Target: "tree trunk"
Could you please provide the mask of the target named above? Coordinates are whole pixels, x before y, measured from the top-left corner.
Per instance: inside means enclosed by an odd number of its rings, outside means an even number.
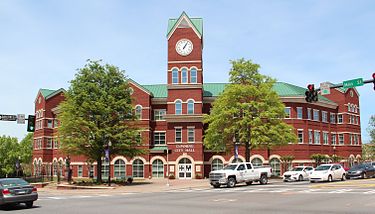
[[[249,143],[250,140],[249,138],[249,141],[246,142],[245,145],[246,148],[245,153],[246,162],[250,162],[250,141]]]
[[[103,159],[99,158],[97,160],[97,171],[96,169],[97,173],[97,182],[101,184],[102,182],[102,172],[101,174],[102,168],[102,160]]]

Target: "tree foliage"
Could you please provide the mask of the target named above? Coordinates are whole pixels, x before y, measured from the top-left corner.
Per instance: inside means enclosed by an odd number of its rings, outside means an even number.
[[[283,120],[285,116],[284,109],[285,107],[278,95],[272,88],[276,81],[270,77],[260,74],[258,70],[261,67],[250,60],[241,59],[236,61],[231,61],[232,65],[230,72],[230,82],[220,96],[214,101],[213,106],[209,115],[205,115],[204,122],[208,124],[208,128],[205,134],[204,145],[209,149],[216,151],[232,151],[234,146],[233,139],[235,138],[240,145],[247,145],[245,149],[256,148],[270,148],[291,143],[297,142],[297,138],[294,130],[292,126],[286,124]]]
[[[33,134],[30,133],[19,143],[17,138],[8,136],[0,136],[0,177],[4,177],[12,175],[15,175],[16,169],[16,162],[19,161],[20,167],[20,171],[29,171],[30,166],[32,157]]]
[[[372,115],[369,120],[369,125],[367,129],[368,132],[370,137],[370,143],[375,144],[375,115]]]
[[[324,154],[323,154],[315,153],[317,154],[312,154],[310,157],[310,159],[314,160],[316,164],[316,166],[318,166],[322,163],[328,162],[330,158],[328,155]]]
[[[79,69],[66,94],[66,100],[60,105],[61,113],[58,117],[61,122],[59,129],[62,150],[67,154],[74,155],[83,155],[92,161],[97,161],[97,174],[98,182],[101,182],[101,172],[102,158],[105,154],[105,149],[111,141],[110,152],[111,155],[122,155],[131,157],[141,153],[143,151],[137,148],[140,144],[139,130],[133,126],[134,120],[133,107],[131,102],[130,89],[124,72],[112,65],[107,64],[103,65],[98,61],[89,61],[83,68]]]

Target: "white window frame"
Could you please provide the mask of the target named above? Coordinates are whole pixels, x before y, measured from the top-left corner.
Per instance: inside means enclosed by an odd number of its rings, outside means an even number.
[[[162,145],[166,145],[166,132],[164,131],[154,131],[154,135],[153,137],[154,141],[154,145]],[[160,144],[161,134],[164,134],[164,143],[162,144],[161,142]],[[157,142],[156,138],[160,139],[157,141],[160,143],[155,143]]]
[[[291,107],[285,107],[284,110],[285,114],[285,118],[287,119],[291,118]],[[288,115],[287,113],[288,110]]]
[[[143,109],[142,105],[136,105],[135,108],[135,117],[139,120],[143,119],[142,118],[142,109]]]
[[[337,145],[337,134],[335,133],[331,133],[331,145]]]
[[[302,129],[298,129],[297,132],[298,142],[299,144],[303,144],[304,142],[304,130]],[[301,138],[300,139],[300,134],[302,134]]]
[[[175,127],[175,143],[182,143],[182,127]],[[180,132],[180,141],[177,141],[177,133],[178,129]]]
[[[314,133],[310,128],[308,131],[308,140],[309,144],[313,144],[314,140],[314,134],[312,133]]]
[[[177,68],[172,68],[172,84],[179,84],[179,69]]]
[[[321,135],[320,137],[320,131],[318,130],[314,130],[314,144],[319,145],[321,144],[320,139]]]
[[[337,114],[337,124],[343,124],[344,120],[343,114]]]
[[[320,119],[319,110],[315,109],[313,109],[313,120],[316,121],[320,121]],[[317,115],[317,119],[316,117]]]
[[[195,127],[187,127],[188,138],[188,142],[190,143],[194,143],[195,141]],[[192,136],[191,136],[190,135],[192,134]],[[191,137],[192,137],[192,141],[191,138]]]
[[[186,67],[182,67],[184,68],[181,68],[181,84],[187,84],[188,82],[188,69]]]
[[[155,109],[154,112],[154,120],[157,121],[165,121],[165,118],[164,118],[166,114],[166,109]],[[160,113],[164,112],[163,113],[163,114]]]
[[[197,75],[198,69],[195,67],[191,67],[190,70],[190,83],[197,83]],[[195,74],[194,76],[192,71],[196,71],[194,72]],[[195,77],[195,81],[193,81],[194,79]]]
[[[297,119],[303,119],[303,107],[297,107]]]
[[[193,99],[189,99],[187,102],[187,114],[194,114],[195,112],[195,108],[194,110],[195,106],[195,101]],[[192,106],[189,106],[191,105],[192,103]],[[191,109],[192,111],[193,112],[190,111]],[[191,108],[192,107],[192,110]]]
[[[79,177],[83,177],[83,166],[82,165],[78,165],[77,168],[77,176]]]
[[[322,122],[327,123],[328,123],[328,112],[326,111],[322,111]]]
[[[174,104],[175,102],[175,115],[182,115],[182,104],[183,104],[182,100],[178,99],[179,100],[175,100]],[[180,106],[180,110],[179,108],[180,113],[178,113],[177,105],[179,102]]]
[[[330,113],[330,123],[332,124],[336,124],[336,120],[337,118],[335,113]]]
[[[327,132],[323,132],[323,145],[329,145],[329,133]]]
[[[344,145],[345,143],[345,135],[341,133],[342,134],[338,134],[338,144],[340,145]],[[342,140],[341,138],[342,136]]]
[[[312,110],[311,112],[312,109],[311,108],[307,108],[307,118],[308,120],[312,120]]]

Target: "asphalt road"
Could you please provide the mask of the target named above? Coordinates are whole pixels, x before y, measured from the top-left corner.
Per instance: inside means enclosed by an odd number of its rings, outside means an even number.
[[[114,194],[107,194],[104,192],[92,194],[73,195],[65,194],[63,195],[43,193],[32,209],[27,209],[22,205],[0,209],[0,212],[7,211],[10,213],[21,213],[56,214],[60,213],[69,214],[90,214],[103,213],[107,214],[116,213],[136,213],[159,214],[177,213],[181,214],[188,213],[276,213],[299,213],[375,213],[375,179],[368,180],[325,183],[311,184],[307,182],[287,183],[276,183],[265,185],[256,185],[246,186],[242,185],[235,188],[226,188],[214,189],[210,187],[190,188],[148,193],[140,193],[118,192]]]

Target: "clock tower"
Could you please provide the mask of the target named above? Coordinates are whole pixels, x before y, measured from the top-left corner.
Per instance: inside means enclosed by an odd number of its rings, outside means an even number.
[[[167,36],[168,44],[168,55],[167,88],[168,92],[167,101],[167,112],[165,117],[167,124],[167,140],[168,148],[172,150],[171,159],[176,160],[177,167],[176,174],[178,178],[190,178],[197,173],[203,174],[203,113],[203,73],[202,60],[203,38],[203,20],[200,18],[190,18],[184,11],[178,19],[169,19]]]

